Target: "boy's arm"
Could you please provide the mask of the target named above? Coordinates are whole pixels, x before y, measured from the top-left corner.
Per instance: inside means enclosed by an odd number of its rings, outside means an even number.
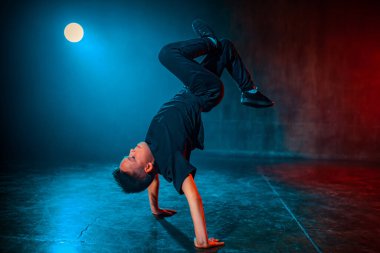
[[[198,248],[208,248],[222,246],[224,245],[224,242],[221,242],[217,239],[212,238],[208,238],[205,219],[203,206],[201,197],[198,191],[192,175],[190,174],[184,181],[182,185],[182,189],[188,201],[193,222],[196,238],[194,241],[195,246]]]
[[[159,185],[159,181],[158,174],[156,174],[154,179],[148,188],[148,193],[151,211],[153,215],[157,218],[162,218],[171,216],[177,213],[175,212],[177,211],[165,209],[160,209],[158,203]]]

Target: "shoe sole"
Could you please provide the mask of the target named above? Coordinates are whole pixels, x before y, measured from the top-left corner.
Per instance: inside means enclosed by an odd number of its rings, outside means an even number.
[[[242,100],[241,103],[243,105],[256,108],[266,108],[274,106],[275,103],[273,102],[270,104],[262,105],[264,104],[254,104],[248,101],[246,101]]]

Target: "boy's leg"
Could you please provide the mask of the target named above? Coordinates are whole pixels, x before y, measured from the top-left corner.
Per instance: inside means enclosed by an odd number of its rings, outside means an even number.
[[[217,50],[210,52],[201,64],[220,77],[225,67],[226,68],[238,85],[242,92],[241,97],[241,102],[242,104],[258,108],[263,107],[268,107],[273,106],[274,103],[260,92],[254,84],[249,73],[246,68],[238,52],[232,42],[226,39],[219,40],[209,25],[199,19],[193,21],[192,26],[195,33],[202,38],[206,38],[212,41],[215,41],[217,46]]]
[[[221,39],[219,44],[218,49],[211,52],[205,57],[201,63],[203,66],[220,77],[225,67],[232,77],[236,82],[242,92],[248,91],[256,88],[253,82],[250,74],[246,68],[235,46],[230,40],[226,39]]]
[[[202,111],[206,112],[210,110],[219,103],[223,96],[223,84],[217,75],[195,61],[194,58],[208,53],[216,49],[208,39],[204,38],[197,39],[194,39],[171,43],[162,48],[159,54],[159,61],[171,72],[184,83],[185,86],[194,94],[200,98],[202,107]]]

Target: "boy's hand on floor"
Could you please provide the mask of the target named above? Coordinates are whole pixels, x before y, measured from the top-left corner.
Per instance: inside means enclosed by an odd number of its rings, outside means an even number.
[[[224,246],[224,242],[219,241],[219,239],[214,238],[210,238],[209,237],[207,246],[205,243],[204,245],[198,244],[196,238],[194,238],[194,244],[196,248],[203,249],[218,247],[222,247]]]
[[[176,214],[176,211],[175,210],[165,209],[158,209],[157,211],[153,213],[152,211],[152,214],[158,219],[163,219],[163,218],[172,216]]]

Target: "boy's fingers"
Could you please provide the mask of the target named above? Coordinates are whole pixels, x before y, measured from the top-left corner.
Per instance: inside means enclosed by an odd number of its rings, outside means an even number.
[[[205,249],[216,248],[224,246],[224,242],[215,241],[211,241],[209,238],[209,242],[207,246],[201,247],[196,243],[196,238],[194,238],[194,243],[195,247],[201,249]]]
[[[213,241],[212,244],[215,246],[220,246],[224,245],[224,242],[217,241]]]
[[[168,215],[172,215],[176,214],[176,211],[172,210],[166,210],[166,212]]]
[[[172,216],[176,214],[176,211],[174,210],[170,210],[162,209],[159,213],[153,214],[155,213],[151,213],[158,219],[162,219],[163,218]]]

